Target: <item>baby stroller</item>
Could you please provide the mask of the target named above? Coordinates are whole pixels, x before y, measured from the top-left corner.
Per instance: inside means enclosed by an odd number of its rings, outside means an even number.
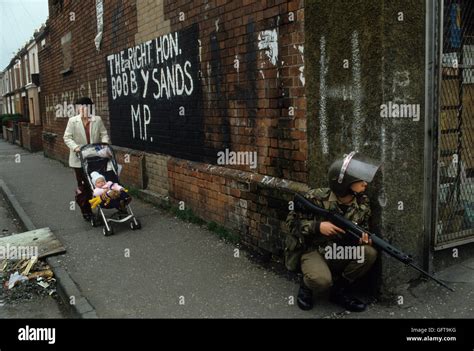
[[[91,173],[95,171],[103,175],[107,181],[111,181],[115,183],[119,183],[119,166],[116,161],[115,154],[109,144],[102,143],[84,145],[80,148],[79,155],[81,166],[87,178],[92,191],[94,190],[95,186],[92,181]],[[121,223],[129,222],[129,226],[133,230],[141,229],[141,223],[134,215],[130,206],[127,202],[124,207],[126,211],[118,211],[109,217],[105,216],[105,210],[112,210],[107,208],[102,204],[97,207],[97,213],[93,212],[91,219],[91,226],[96,227],[103,223],[103,235],[108,236],[113,234],[112,222]]]

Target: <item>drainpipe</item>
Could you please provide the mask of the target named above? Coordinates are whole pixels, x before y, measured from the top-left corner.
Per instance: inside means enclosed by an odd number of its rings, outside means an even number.
[[[425,113],[424,168],[424,187],[423,204],[424,222],[423,265],[425,270],[431,273],[433,270],[433,256],[435,241],[435,235],[437,219],[437,200],[438,170],[438,131],[439,109],[439,84],[441,71],[440,67],[442,51],[442,36],[443,0],[426,0],[426,22],[425,45]]]

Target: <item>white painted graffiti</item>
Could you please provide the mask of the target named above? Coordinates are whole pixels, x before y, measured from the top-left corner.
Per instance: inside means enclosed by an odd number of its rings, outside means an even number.
[[[333,87],[327,87],[327,78],[329,58],[326,52],[326,39],[324,35],[320,38],[320,98],[319,102],[320,112],[320,136],[322,153],[326,155],[329,153],[329,146],[327,124],[327,98],[347,100],[352,101],[354,122],[353,125],[352,142],[354,150],[359,150],[362,142],[362,135],[365,119],[362,113],[362,102],[363,96],[361,76],[361,65],[359,43],[358,32],[354,31],[351,36],[352,62],[352,77],[351,84]]]
[[[299,67],[300,74],[299,77],[301,82],[304,87],[305,85],[304,67],[304,47],[303,45],[299,45],[297,48],[295,44],[293,47],[298,50],[300,54],[302,59],[303,65]]]
[[[166,34],[133,46],[107,56],[107,64],[111,134],[125,145],[132,142],[140,141],[139,146],[148,143],[160,143],[159,134],[163,135],[163,127],[175,122],[174,115],[177,120],[184,122],[188,116],[195,115],[190,113],[195,107],[193,102],[195,90],[200,92],[196,80],[204,75],[199,69],[199,63],[202,59],[202,44],[197,35],[197,27],[193,26],[182,31],[178,31]],[[130,121],[130,133],[123,133],[123,124],[125,120]],[[169,113],[174,110],[174,114]]]
[[[51,119],[58,118],[65,118],[70,117],[71,108],[63,108],[61,113],[58,113],[58,106],[64,106],[68,107],[74,103],[79,98],[85,96],[89,96],[94,102],[95,111],[99,116],[104,107],[102,102],[107,95],[106,84],[106,78],[98,78],[98,79],[80,84],[76,89],[67,90],[61,93],[47,95],[44,97],[46,113],[47,123],[51,123]]]
[[[361,65],[359,45],[358,32],[354,31],[351,38],[352,50],[352,85],[354,93],[353,106],[354,121],[353,126],[354,130],[353,137],[353,150],[359,150],[361,145],[362,131],[364,127],[365,118],[363,117],[362,110],[362,94],[361,71]]]
[[[264,50],[265,54],[274,66],[277,64],[278,58],[278,38],[277,29],[271,30],[266,30],[259,33],[258,38],[258,46],[259,50]]]
[[[326,40],[325,36],[322,36],[320,42],[320,98],[319,102],[320,112],[319,110],[320,116],[319,120],[320,122],[320,137],[321,143],[322,153],[326,155],[329,153],[329,145],[327,129],[327,113],[326,109],[327,97],[328,91],[327,93],[326,79],[328,68],[329,58],[326,57]]]
[[[146,42],[136,46],[108,56],[111,91],[113,101],[120,97],[135,96],[140,89],[141,91],[141,98],[146,99],[148,94],[152,94],[155,100],[163,98],[170,99],[175,96],[190,95],[192,94],[194,87],[191,71],[191,65],[190,61],[186,61],[182,64],[176,62],[176,58],[182,54],[182,50],[179,46],[179,39],[177,31]],[[171,61],[171,65],[151,68],[152,65],[160,65],[165,64]]]

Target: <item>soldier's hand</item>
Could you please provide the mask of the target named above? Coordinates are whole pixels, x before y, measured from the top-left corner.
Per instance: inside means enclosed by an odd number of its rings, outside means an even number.
[[[335,235],[339,233],[344,233],[346,232],[342,229],[336,226],[330,222],[329,221],[325,221],[320,223],[320,233],[326,236],[330,236]]]
[[[367,233],[363,233],[361,239],[360,237],[359,243],[363,245],[365,244],[366,245],[372,245],[372,241]]]

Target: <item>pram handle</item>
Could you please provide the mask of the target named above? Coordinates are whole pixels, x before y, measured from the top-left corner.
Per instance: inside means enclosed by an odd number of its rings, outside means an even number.
[[[81,151],[85,148],[87,147],[104,146],[110,146],[108,147],[112,146],[108,143],[95,143],[91,144],[86,144],[81,146],[79,151]]]
[[[111,152],[112,156],[111,160],[114,168],[117,173],[118,169],[118,166],[116,160],[115,152],[109,143],[93,143],[91,144],[86,144],[81,146],[79,152],[78,151],[80,161],[81,163],[81,168],[85,171],[83,164],[84,164],[84,159],[82,153],[83,149],[91,147],[102,146],[107,146]]]

